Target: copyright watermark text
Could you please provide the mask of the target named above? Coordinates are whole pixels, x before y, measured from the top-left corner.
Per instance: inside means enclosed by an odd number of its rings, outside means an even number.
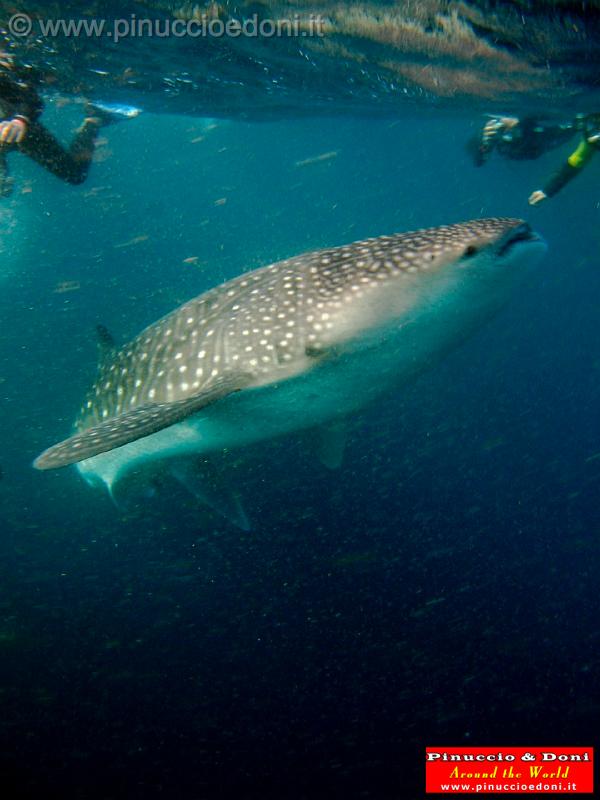
[[[289,37],[322,36],[324,19],[317,15],[305,16],[294,15],[290,18],[276,20],[261,18],[254,14],[242,19],[231,18],[224,20],[207,14],[189,19],[161,19],[139,18],[134,14],[120,19],[84,18],[36,18],[24,13],[14,13],[8,21],[8,32],[13,36],[19,38],[38,36],[45,38],[107,38],[117,43],[122,39],[135,38],[237,38],[241,37],[256,38],[282,38]]]

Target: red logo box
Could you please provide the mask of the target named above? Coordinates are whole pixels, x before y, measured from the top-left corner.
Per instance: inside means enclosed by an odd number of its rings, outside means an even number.
[[[572,794],[593,792],[593,747],[559,747],[555,746],[531,747],[440,747],[426,747],[426,793],[453,794],[493,794],[498,793],[523,794]]]

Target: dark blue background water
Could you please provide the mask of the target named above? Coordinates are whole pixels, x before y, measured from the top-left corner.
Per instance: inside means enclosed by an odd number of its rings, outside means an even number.
[[[568,147],[529,164],[496,161],[474,170],[462,146],[480,121],[458,116],[384,123],[341,119],[247,125],[148,115],[110,130],[85,186],[66,187],[17,155],[12,159],[18,194],[3,205],[0,366],[2,460],[0,564],[0,776],[19,785],[14,797],[46,797],[51,789],[67,798],[414,798],[423,796],[423,746],[430,744],[590,744],[597,740],[599,681],[600,465],[599,208],[597,163],[547,206],[529,210],[525,199],[569,151]],[[356,420],[343,469],[331,474],[312,457],[307,436],[252,449],[235,474],[254,528],[245,534],[198,508],[192,499],[174,489],[125,514],[80,481],[74,470],[37,474],[29,464],[38,451],[65,436],[96,367],[95,323],[103,323],[122,341],[179,303],[228,277],[301,251],[375,235],[489,215],[526,216],[549,241],[549,256],[499,317],[436,370],[397,396],[388,397]],[[79,120],[79,107],[47,110],[46,123],[66,138]],[[337,156],[304,166],[295,163],[333,150]],[[55,291],[64,280],[78,282],[80,289]]]

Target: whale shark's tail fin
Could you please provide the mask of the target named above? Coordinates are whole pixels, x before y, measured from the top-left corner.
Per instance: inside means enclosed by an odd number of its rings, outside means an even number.
[[[149,435],[179,422],[203,408],[245,387],[252,377],[242,372],[241,374],[226,375],[216,380],[199,394],[169,403],[149,403],[98,424],[59,443],[43,452],[34,462],[33,467],[42,470],[53,469],[69,465],[114,449]]]

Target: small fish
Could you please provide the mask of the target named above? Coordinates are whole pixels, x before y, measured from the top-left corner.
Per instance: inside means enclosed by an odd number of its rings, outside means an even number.
[[[336,158],[338,154],[338,151],[329,151],[319,155],[294,162],[296,167],[303,167],[309,165],[326,161]]]
[[[114,247],[116,249],[120,249],[136,245],[143,242],[148,240],[150,238],[149,235],[143,234],[145,235],[140,235],[133,238],[125,242],[119,244],[115,244]]]
[[[75,291],[80,289],[81,285],[79,281],[64,281],[57,283],[54,289],[53,288],[53,293],[60,294]]]

